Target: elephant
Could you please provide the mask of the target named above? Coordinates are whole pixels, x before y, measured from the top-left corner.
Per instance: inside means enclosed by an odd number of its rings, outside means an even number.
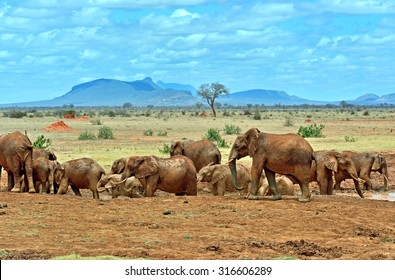
[[[314,157],[315,159],[312,164],[311,171],[311,181],[315,181],[318,182],[320,189],[320,195],[332,195],[333,178],[333,174],[342,173],[347,172],[353,179],[363,183],[364,181],[358,178],[358,174],[355,166],[353,161],[351,157],[348,153],[344,152],[340,152],[335,150],[321,150],[314,152]],[[364,197],[362,192],[358,185],[356,185],[356,191],[362,199]]]
[[[282,195],[294,196],[295,192],[294,185],[292,181],[287,177],[283,175],[279,176],[274,177],[280,193]],[[271,190],[270,190],[268,182],[265,175],[265,178],[262,178],[262,182],[260,185],[259,191],[259,195],[264,196],[273,195]]]
[[[125,168],[125,164],[126,164],[127,157],[122,157],[124,158],[120,158],[114,161],[110,170],[109,174],[122,174]]]
[[[33,147],[29,138],[18,131],[0,135],[0,182],[1,180],[1,169],[4,168],[8,174],[8,190],[14,192],[21,192],[21,180],[23,175],[24,175],[23,179],[28,187],[28,193],[36,193],[34,186],[33,179],[32,157],[33,159]]]
[[[344,153],[348,154],[352,159],[357,171],[358,177],[364,180],[364,186],[366,190],[372,187],[372,183],[370,179],[370,174],[372,171],[376,171],[383,175],[384,179],[384,189],[387,190],[388,174],[387,161],[386,163],[385,157],[377,153],[373,153],[365,152],[361,153],[350,151],[345,151]],[[353,179],[355,187],[359,188],[360,181],[354,179],[350,173],[343,171],[335,174],[335,188],[340,190],[340,185],[343,180],[348,179]]]
[[[201,169],[197,174],[197,182],[206,182],[212,184],[212,191],[214,195],[219,195],[223,196],[226,191],[230,192],[234,192],[233,184],[232,179],[232,175],[230,171],[229,166],[225,165],[216,164],[210,163]],[[238,184],[243,187],[246,192],[250,182],[250,178],[249,171],[246,167],[242,165],[238,165],[238,169],[237,178]]]
[[[41,193],[54,194],[55,192],[53,184],[54,171],[56,167],[59,163],[55,160],[50,160],[45,157],[39,157],[33,159],[33,180],[35,187],[36,192]]]
[[[68,161],[58,165],[54,171],[54,183],[55,187],[58,187],[57,194],[61,195],[66,193],[70,184],[73,191],[77,196],[81,196],[80,189],[88,188],[92,191],[94,199],[99,199],[99,195],[97,189],[97,183],[105,173],[104,169],[95,161],[89,158],[81,158]]]
[[[193,163],[188,157],[179,155],[168,158],[161,158],[154,156],[132,156],[127,159],[125,169],[122,175],[122,180],[129,177],[134,176],[140,181],[145,191],[145,195],[148,197],[152,197],[157,189],[178,195],[197,195],[197,190],[196,169]]]
[[[199,172],[202,168],[210,163],[219,164],[221,163],[221,154],[219,150],[214,143],[208,140],[193,141],[177,141],[171,145],[170,150],[170,156],[179,155],[183,155],[191,159],[195,166],[197,172]]]
[[[55,154],[53,152],[46,149],[38,148],[33,148],[33,161],[36,158],[42,157],[52,161],[57,160],[57,158]]]
[[[144,189],[142,185],[139,180],[132,176],[132,177],[127,177],[123,185],[121,180],[122,174],[110,174],[102,177],[97,184],[97,189],[99,193],[106,191],[111,192],[112,198],[116,198],[119,196],[126,196],[132,198],[137,198],[144,197]]]
[[[230,151],[228,163],[232,174],[234,187],[239,190],[242,188],[238,186],[237,177],[236,160],[240,159],[248,155],[252,157],[250,193],[247,198],[250,199],[258,199],[257,195],[260,178],[263,171],[265,172],[270,188],[273,193],[273,200],[277,200],[281,199],[281,195],[276,184],[275,177],[276,173],[286,175],[300,185],[302,195],[298,200],[302,202],[307,202],[311,200],[311,194],[309,189],[310,175],[310,170],[313,159],[313,150],[310,144],[302,137],[296,134],[276,134],[260,132],[257,128],[251,128],[243,134],[237,136]]]

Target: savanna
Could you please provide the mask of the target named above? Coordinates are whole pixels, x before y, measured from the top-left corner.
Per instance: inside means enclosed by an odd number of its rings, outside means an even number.
[[[222,140],[221,144],[222,164],[226,164],[230,148],[237,134],[226,134],[225,126],[238,128],[236,132],[243,133],[253,126],[264,132],[279,133],[296,133],[300,127],[314,124],[323,125],[323,137],[305,138],[315,150],[329,149],[377,152],[386,157],[389,174],[388,190],[384,191],[383,178],[379,173],[371,173],[373,188],[364,192],[364,200],[357,195],[352,180],[346,180],[333,195],[320,195],[316,183],[309,184],[313,199],[307,203],[302,203],[292,196],[284,196],[282,200],[272,201],[270,197],[262,197],[257,201],[246,200],[245,194],[236,192],[217,197],[199,187],[198,196],[179,196],[159,191],[151,198],[111,198],[110,194],[100,193],[100,200],[94,200],[89,190],[82,190],[82,197],[78,197],[70,190],[64,195],[51,195],[7,192],[7,174],[3,170],[0,197],[0,230],[2,234],[0,241],[0,259],[106,258],[111,259],[194,259],[223,259],[318,259],[395,260],[395,229],[394,184],[392,180],[395,176],[395,112],[389,108],[270,108],[252,107],[243,109],[220,109],[216,118],[193,109],[166,109],[144,108],[123,110],[118,108],[108,109],[73,109],[76,118],[64,118],[65,112],[58,110],[29,111],[23,118],[9,118],[6,111],[0,112],[0,134],[17,130],[27,134],[32,142],[42,135],[50,141],[49,149],[55,153],[59,162],[85,157],[94,158],[106,171],[110,168],[113,161],[123,156],[142,155],[169,156],[168,149],[172,142],[183,139],[198,140],[206,138],[210,128],[218,131]],[[112,133],[112,139],[97,137],[104,126]],[[252,160],[246,156],[240,162],[249,166]],[[54,128],[61,120],[68,129]],[[300,195],[300,188],[295,184],[296,195]]]

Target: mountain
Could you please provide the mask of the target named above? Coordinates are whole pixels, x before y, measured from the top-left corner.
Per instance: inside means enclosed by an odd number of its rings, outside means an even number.
[[[197,91],[194,87],[190,85],[186,85],[177,83],[165,83],[161,81],[158,81],[156,84],[162,88],[165,89],[167,89],[182,90],[191,92],[192,95],[195,96],[197,95]]]
[[[77,85],[65,94],[56,98],[49,100],[0,105],[0,107],[53,107],[74,104],[72,105],[82,107],[107,106],[121,106],[126,103],[130,103],[134,106],[193,106],[198,102],[206,103],[197,94],[195,88],[190,85],[174,83],[166,83],[159,80],[156,84],[151,78],[147,78],[130,82],[111,79],[99,79]],[[339,104],[340,101],[333,102],[309,100],[298,97],[299,96],[290,95],[283,91],[259,89],[252,89],[233,93],[220,97],[215,101],[225,104],[234,106],[252,104],[273,106],[278,104],[283,105],[294,105],[309,104],[316,105]],[[345,100],[347,103],[357,105],[368,105],[395,104],[395,93],[381,96],[369,93],[352,100]]]

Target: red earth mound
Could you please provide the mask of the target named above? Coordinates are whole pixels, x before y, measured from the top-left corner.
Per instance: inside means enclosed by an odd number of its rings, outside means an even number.
[[[75,119],[75,115],[73,114],[66,114],[62,117],[65,119]]]
[[[62,121],[58,121],[45,128],[45,130],[58,131],[69,131],[73,129],[70,127]]]

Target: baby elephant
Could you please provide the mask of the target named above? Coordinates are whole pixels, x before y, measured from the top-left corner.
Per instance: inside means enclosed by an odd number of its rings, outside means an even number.
[[[77,196],[81,196],[80,189],[88,188],[92,191],[94,199],[99,199],[99,195],[97,189],[97,183],[105,173],[104,169],[95,161],[89,158],[83,158],[79,159],[71,160],[59,165],[55,168],[54,175],[54,185],[59,186],[57,194],[65,194],[68,189],[69,184],[72,189]]]
[[[294,196],[295,189],[294,188],[293,182],[287,177],[282,175],[283,176],[279,176],[275,177],[276,183],[278,187],[279,191],[281,195],[285,195]],[[261,184],[259,190],[259,195],[264,196],[268,196],[272,195],[272,193],[269,187],[268,180],[267,182],[266,176],[262,176],[261,180]]]
[[[223,196],[226,191],[230,192],[234,192],[235,190],[233,186],[232,175],[228,165],[212,164],[212,163],[207,165],[200,170],[197,175],[197,180],[200,182],[206,182],[212,184],[212,191],[214,195],[219,195]],[[250,181],[250,177],[248,169],[242,165],[238,165],[237,169],[238,171],[237,178],[239,185],[244,187],[244,191],[247,192]]]
[[[109,174],[111,175],[106,175],[102,177],[99,181],[97,185],[97,189],[99,193],[106,191],[111,192],[112,198],[116,198],[119,196],[126,196],[132,198],[139,198],[145,196],[143,187],[139,180],[134,177],[129,177],[124,180],[121,180],[122,174]]]

